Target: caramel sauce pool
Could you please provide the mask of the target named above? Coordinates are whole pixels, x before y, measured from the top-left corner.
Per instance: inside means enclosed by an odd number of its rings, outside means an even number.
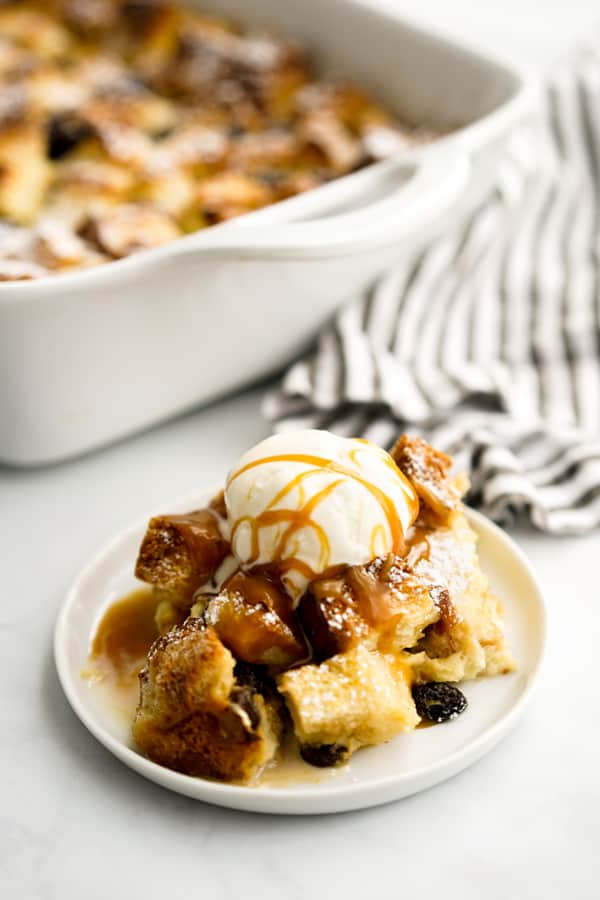
[[[137,676],[144,664],[147,653],[154,640],[159,636],[155,621],[155,615],[158,603],[152,591],[145,587],[134,591],[112,604],[105,612],[93,637],[89,657],[91,665],[99,668],[101,674],[110,679],[116,686],[129,687],[133,684],[137,684]]]

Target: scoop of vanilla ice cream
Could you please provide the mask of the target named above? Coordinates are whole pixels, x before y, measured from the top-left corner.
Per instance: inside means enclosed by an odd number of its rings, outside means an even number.
[[[413,488],[386,452],[368,441],[344,438],[319,430],[302,430],[274,435],[246,452],[228,476],[225,492],[233,553],[242,567],[278,563],[284,586],[294,601],[298,601],[311,580],[336,566],[363,564],[378,556],[401,550],[403,537],[418,513],[418,501]]]

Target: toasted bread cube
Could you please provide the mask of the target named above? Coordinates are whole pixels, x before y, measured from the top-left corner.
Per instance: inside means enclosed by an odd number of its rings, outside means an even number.
[[[353,133],[362,132],[366,127],[376,124],[390,123],[390,115],[380,107],[360,88],[355,85],[331,81],[319,81],[308,84],[296,94],[296,110],[302,115],[310,115],[316,112],[326,112],[333,115]]]
[[[358,166],[363,159],[364,152],[360,141],[353,137],[343,124],[332,112],[324,110],[309,114],[303,123],[300,132],[308,144],[317,148],[322,154],[325,160],[335,173],[340,174],[350,171]]]
[[[17,281],[27,281],[39,278],[49,274],[49,271],[43,267],[33,262],[27,260],[11,259],[0,259],[0,282]]]
[[[408,562],[419,577],[444,584],[447,591],[436,596],[436,603],[440,611],[440,619],[428,629],[418,646],[427,656],[414,658],[414,672],[418,681],[439,680],[457,681],[512,671],[516,665],[506,645],[498,601],[491,591],[488,580],[481,569],[477,554],[477,538],[462,510],[451,512],[443,526],[428,509],[417,521],[417,535],[409,542]]]
[[[150,522],[140,548],[135,571],[136,577],[165,591],[174,604],[187,609],[192,605],[194,592],[212,577],[229,552],[229,543],[223,539],[220,531],[218,517],[212,509],[203,509],[182,515],[167,515],[154,517]]]
[[[154,618],[155,624],[159,635],[165,634],[183,622],[187,618],[188,612],[173,604],[168,595],[163,595],[159,588],[154,590],[158,600]],[[190,610],[190,615],[194,613]]]
[[[137,84],[123,82],[115,84],[113,90],[107,89],[100,97],[96,97],[87,104],[83,111],[86,116],[96,124],[109,123],[135,128],[148,135],[158,134],[173,127],[177,119],[176,110],[172,102]]]
[[[415,645],[429,625],[438,621],[442,613],[439,602],[440,588],[422,575],[418,575],[406,565],[406,560],[395,555],[377,558],[365,565],[349,567],[338,576],[314,581],[299,604],[299,616],[317,659],[323,659],[347,651],[361,640],[389,652],[397,652]]]
[[[263,132],[249,132],[243,135],[232,144],[229,159],[232,164],[246,172],[259,170],[264,171],[273,167],[290,166],[297,162],[301,156],[303,148],[302,143],[291,131],[287,131],[271,129]]]
[[[175,219],[181,215],[192,204],[196,191],[196,186],[193,176],[181,169],[172,169],[165,172],[160,170],[143,181],[138,189],[139,200],[150,203],[159,210]]]
[[[118,201],[124,199],[133,186],[134,180],[131,174],[122,167],[102,159],[82,158],[68,159],[57,165],[57,185],[64,190],[81,191],[82,195],[88,196],[93,199],[103,197],[108,201]]]
[[[88,139],[80,144],[74,153],[75,158],[106,161],[125,168],[138,176],[143,173],[153,154],[154,148],[152,139],[137,127],[118,121],[113,121],[102,112],[89,108],[88,117],[92,130]]]
[[[241,35],[234,33],[228,24],[209,16],[193,16],[179,29],[176,49],[165,70],[166,88],[175,94],[233,106],[245,99],[257,107],[263,107],[268,99],[263,88],[271,84],[275,77],[290,70],[302,69],[303,62],[296,47],[265,34]]]
[[[63,71],[51,63],[37,66],[21,81],[26,94],[28,114],[32,119],[42,119],[47,122],[49,115],[61,115],[66,112],[76,110],[87,100],[88,92],[85,85],[81,84],[78,79],[74,78],[71,72]]]
[[[269,77],[263,79],[260,92],[261,99],[268,116],[272,121],[288,122],[295,117],[295,106],[297,93],[310,79],[310,74],[307,62],[299,56],[295,61],[290,60],[284,67],[275,72],[269,73]]]
[[[177,46],[177,39],[184,12],[171,3],[149,0],[125,0],[122,7],[122,17],[127,33],[127,42],[133,45],[133,63],[147,78],[158,78]]]
[[[245,662],[283,668],[308,658],[309,653],[298,622],[291,608],[291,602],[281,585],[265,576],[238,572],[226,581],[218,595],[208,603],[205,614],[206,622],[214,627],[223,643],[229,648],[237,659]]]
[[[148,654],[147,663],[140,676],[140,699],[133,726],[133,736],[139,748],[157,763],[191,775],[246,781],[257,775],[276,753],[283,730],[277,698],[259,693],[252,684],[240,683],[236,678],[233,658],[212,629],[206,628],[200,620],[192,618],[156,641]]]
[[[84,37],[95,37],[114,28],[118,21],[119,5],[112,0],[74,0],[61,0],[61,14],[66,24],[72,29]]]
[[[368,637],[370,628],[357,611],[355,599],[345,578],[336,578],[320,579],[312,582],[299,603],[298,614],[305,632],[311,644],[315,658],[320,661],[345,652],[353,647],[360,641]]]
[[[5,8],[0,8],[0,33],[4,39],[12,40],[23,45],[43,59],[53,59],[68,53],[72,42],[68,29],[44,12],[27,8],[25,4],[12,3]]]
[[[390,454],[399,468],[412,484],[422,502],[441,518],[445,518],[459,507],[461,495],[458,483],[449,476],[452,465],[452,459],[440,451],[436,450],[420,438],[411,438],[403,434],[391,449]]]
[[[55,180],[51,189],[47,209],[48,215],[55,216],[68,223],[74,228],[79,228],[91,215],[113,208],[128,197],[135,181],[133,174],[122,167],[109,162],[91,159],[67,158],[57,162],[55,166]]]
[[[514,670],[515,662],[506,644],[501,626],[494,624],[498,621],[497,600],[488,592],[481,600],[481,604],[475,617],[457,619],[447,631],[439,631],[434,625],[419,644],[425,653],[414,658],[413,669],[416,680],[423,682],[430,681],[450,681],[454,682],[471,679],[484,675],[506,674]]]
[[[125,204],[116,208],[110,208],[93,213],[84,221],[78,233],[100,251],[115,259],[121,258],[144,249],[150,249],[175,239],[180,235],[180,231],[171,218],[165,213],[147,204]]]
[[[30,224],[39,213],[50,177],[50,167],[46,157],[46,137],[43,128],[39,124],[25,122],[0,130],[0,216],[19,224]]]
[[[335,745],[347,748],[350,753],[362,745],[376,744],[389,740],[398,733],[412,730],[419,722],[407,677],[382,654],[359,644],[351,650],[334,657],[318,665],[310,664],[286,672],[278,678],[277,685],[284,697],[293,720],[295,735],[301,745]]]
[[[199,176],[205,175],[212,167],[224,164],[230,143],[223,128],[209,127],[201,122],[192,121],[186,122],[176,129],[157,146],[152,164],[154,169],[153,174],[160,174],[161,169],[168,173],[172,168],[180,166],[186,170],[192,170]]]
[[[190,211],[192,215],[196,211],[210,222],[224,221],[235,216],[257,209],[271,202],[273,198],[272,193],[269,188],[258,180],[239,172],[233,171],[226,171],[213,176],[202,181],[198,187],[193,206]]]

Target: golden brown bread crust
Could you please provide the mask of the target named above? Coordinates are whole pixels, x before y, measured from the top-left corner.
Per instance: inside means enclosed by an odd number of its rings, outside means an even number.
[[[139,250],[153,248],[176,238],[181,233],[169,215],[147,204],[138,203],[123,205],[116,209],[102,211],[90,214],[78,230],[79,237],[85,238],[94,249],[114,259],[121,258]]]
[[[166,515],[154,517],[149,524],[138,554],[135,570],[136,577],[165,591],[173,603],[183,608],[191,607],[195,591],[212,577],[229,552],[229,545],[221,535],[218,516],[213,509],[206,508],[183,515]]]
[[[336,578],[318,579],[310,584],[308,590],[301,599],[298,608],[298,613],[305,632],[311,644],[315,660],[321,661],[347,651],[370,636],[370,628],[359,612],[356,601],[344,574]]]
[[[0,217],[6,217],[24,224],[31,224],[37,215],[50,179],[50,166],[45,157],[46,136],[43,127],[34,121],[27,121],[0,128]]]
[[[59,5],[66,23],[77,33],[86,38],[92,38],[103,31],[114,27],[117,22],[119,11],[119,5],[112,0],[59,0]]]
[[[441,618],[442,608],[439,603],[443,588],[413,571],[404,558],[391,554],[385,557],[378,557],[366,565],[349,567],[337,576],[314,581],[300,602],[299,615],[317,659],[321,660],[347,651],[362,642],[397,652],[414,645],[420,638],[427,627]],[[452,604],[446,594],[445,606],[449,608]]]
[[[252,779],[275,756],[282,730],[280,711],[276,699],[263,696],[251,687],[237,683],[234,672],[234,659],[218,638],[214,630],[206,627],[199,619],[190,618],[183,624],[157,640],[149,652],[146,666],[140,676],[141,695],[133,726],[133,736],[139,748],[155,762],[190,775],[213,777],[228,781]]]
[[[440,451],[436,450],[420,438],[402,435],[391,449],[390,454],[402,472],[412,483],[421,501],[443,519],[460,505],[461,494],[456,484],[450,477],[450,470],[452,466],[452,459]]]
[[[244,662],[283,669],[307,659],[310,653],[295,614],[291,608],[289,599],[280,583],[264,574],[255,573],[251,575],[238,571],[225,582],[217,595],[210,599],[204,613],[205,621],[215,629],[221,640],[231,651],[235,658]]]

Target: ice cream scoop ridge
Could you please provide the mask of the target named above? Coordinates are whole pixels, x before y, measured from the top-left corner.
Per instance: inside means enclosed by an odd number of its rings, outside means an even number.
[[[229,474],[225,494],[233,553],[242,567],[276,564],[287,592],[296,602],[310,581],[345,565],[358,565],[384,554],[401,551],[405,534],[418,514],[418,501],[414,489],[386,452],[368,441],[344,438],[319,430],[301,430],[272,436],[248,451]]]

